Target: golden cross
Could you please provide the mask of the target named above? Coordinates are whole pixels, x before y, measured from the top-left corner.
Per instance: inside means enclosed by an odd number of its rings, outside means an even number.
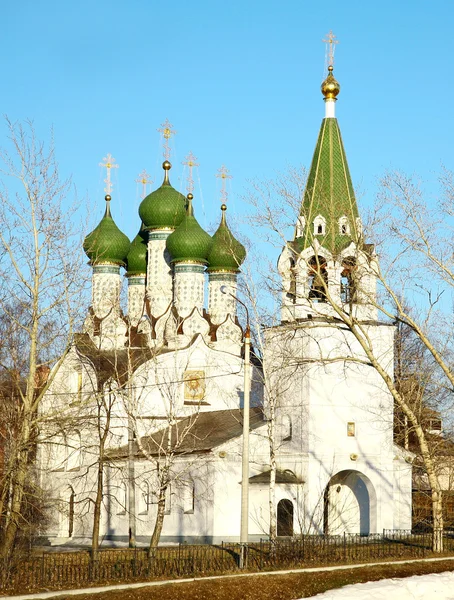
[[[176,131],[172,129],[173,125],[172,125],[167,118],[166,120],[157,131],[161,133],[163,140],[164,138],[163,147],[164,151],[163,153],[165,160],[169,160],[170,156],[170,148],[169,141],[171,137],[177,133]]]
[[[232,177],[229,173],[229,170],[224,166],[226,165],[222,165],[220,169],[218,169],[218,174],[217,172],[216,177],[222,179],[221,198],[222,203],[226,203],[227,201],[228,194],[226,188],[226,180],[228,179],[232,179]]]
[[[147,184],[149,184],[154,183],[145,169],[138,175],[138,178],[134,181],[137,183],[141,183],[143,187],[142,188],[142,199],[143,197],[144,199],[147,194]]]
[[[188,171],[187,188],[188,193],[193,193],[194,183],[192,175],[192,169],[199,166],[199,163],[196,162],[197,158],[192,154],[194,153],[190,152],[185,158],[185,160],[182,164],[188,167]]]
[[[321,40],[327,45],[326,52],[326,57],[328,62],[328,66],[334,67],[334,59],[335,45],[339,43],[338,40],[335,39],[336,37],[331,30],[327,35],[327,39]]]
[[[105,157],[103,159],[104,162],[99,163],[99,166],[106,168],[107,173],[107,177],[104,181],[106,184],[105,190],[106,194],[110,195],[112,189],[111,176],[110,172],[112,168],[119,168],[119,164],[114,164],[115,160],[110,153]]]

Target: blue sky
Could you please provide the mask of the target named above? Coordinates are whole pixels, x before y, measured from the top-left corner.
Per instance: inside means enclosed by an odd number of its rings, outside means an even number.
[[[220,194],[216,171],[223,163],[231,170],[230,209],[240,214],[244,209],[240,199],[249,178],[271,177],[291,165],[309,165],[325,107],[319,89],[324,76],[325,48],[321,40],[331,28],[340,41],[336,49],[335,74],[342,87],[336,109],[353,178],[364,206],[372,201],[379,177],[391,166],[416,173],[425,180],[435,180],[442,164],[454,168],[450,142],[454,139],[452,112],[453,82],[450,56],[454,3],[449,1],[385,0],[378,2],[284,0],[176,1],[169,3],[151,0],[58,2],[50,0],[6,2],[0,4],[1,108],[12,119],[31,118],[43,138],[53,125],[58,159],[63,173],[72,175],[80,196],[87,194],[93,209],[93,225],[103,213],[103,176],[98,162],[110,151],[121,167],[114,175],[112,210],[117,223],[132,238],[139,227],[137,211],[141,193],[134,180],[145,167],[158,187],[162,179],[162,151],[157,128],[168,118],[178,132],[173,145],[171,180],[175,187],[185,189],[182,161],[191,149],[201,166],[194,175],[196,216],[204,227],[218,219]]]

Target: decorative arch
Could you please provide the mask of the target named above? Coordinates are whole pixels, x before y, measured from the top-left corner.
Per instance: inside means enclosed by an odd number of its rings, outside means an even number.
[[[377,501],[375,489],[369,478],[358,470],[343,470],[331,477],[325,489],[324,496],[324,534],[337,535],[345,533],[355,533],[366,535],[376,532],[377,522]]]

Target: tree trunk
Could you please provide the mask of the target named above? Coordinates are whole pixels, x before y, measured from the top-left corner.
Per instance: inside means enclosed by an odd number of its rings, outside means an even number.
[[[104,476],[102,455],[100,452],[98,466],[97,485],[97,489],[94,507],[92,538],[92,560],[97,560],[99,548],[99,537],[101,514],[103,495],[103,480]]]
[[[158,503],[158,507],[156,519],[155,524],[151,538],[149,547],[148,554],[149,559],[153,559],[159,542],[163,526],[164,519],[165,513],[165,504],[167,485],[161,487],[159,495]]]
[[[269,528],[269,535],[271,543],[274,544],[277,536],[276,507],[275,493],[276,471],[275,433],[275,412],[274,407],[271,407],[270,414],[270,419],[268,425],[268,429],[270,452],[270,472],[269,495],[269,517],[270,521]]]
[[[432,545],[433,552],[438,553],[443,552],[443,531],[444,527],[443,518],[443,506],[442,491],[432,489],[432,506],[433,522]]]

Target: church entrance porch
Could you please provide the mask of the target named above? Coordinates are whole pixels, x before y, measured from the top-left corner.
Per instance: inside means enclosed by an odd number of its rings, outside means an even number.
[[[292,501],[287,499],[283,499],[278,502],[277,508],[277,536],[293,536],[294,507]]]
[[[344,533],[352,533],[367,535],[376,531],[376,495],[374,487],[369,478],[360,472],[353,470],[346,470],[338,473],[331,478],[325,490],[324,497],[324,535],[340,535]]]

